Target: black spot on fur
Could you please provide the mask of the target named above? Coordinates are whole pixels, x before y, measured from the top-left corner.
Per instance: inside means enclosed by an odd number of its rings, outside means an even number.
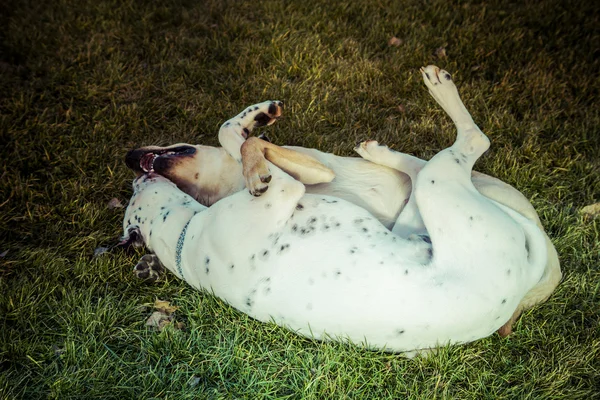
[[[354,223],[359,224],[363,222],[364,220],[362,218],[358,218],[354,220]]]
[[[256,122],[256,126],[262,126],[266,125],[270,122],[272,118],[268,115],[262,112],[253,117]]]
[[[270,209],[272,206],[272,204],[270,203],[266,203],[265,206],[266,209]]]
[[[460,160],[457,158],[455,158],[455,162],[458,164],[460,164]]]
[[[248,307],[252,307],[254,303],[253,299],[252,299],[249,297],[247,297],[246,300],[246,304]]]
[[[507,275],[510,275],[511,273],[511,269],[508,269],[506,272]]]
[[[406,275],[408,275],[409,272],[407,268],[404,273]]]
[[[502,304],[504,304],[508,301],[505,299],[503,299],[501,303]]]
[[[288,243],[281,245],[278,252],[280,254],[286,250],[290,247],[290,244],[286,244]]]
[[[205,257],[205,265],[208,265],[210,263],[210,259],[209,257]]]
[[[431,180],[431,184],[434,184],[436,182],[433,180]]]
[[[300,203],[298,203],[296,207],[296,210],[303,210],[304,208],[304,206]]]
[[[350,250],[350,254],[355,254],[357,252],[358,248],[356,247],[352,247]]]
[[[232,271],[235,267],[235,265],[233,264],[232,265],[231,263],[230,268]]]
[[[276,114],[277,110],[277,107],[275,103],[271,103],[268,108],[268,113],[272,115]]]
[[[362,230],[362,231],[366,233],[367,231],[368,233],[368,229],[363,227]]]
[[[339,278],[341,275],[342,274],[340,270],[336,270],[334,274],[335,279],[336,278]]]
[[[398,337],[399,336],[405,333],[405,330],[401,329],[399,329],[395,331],[395,333]]]
[[[163,222],[165,222],[167,218],[170,213],[170,211],[167,211],[163,216]]]

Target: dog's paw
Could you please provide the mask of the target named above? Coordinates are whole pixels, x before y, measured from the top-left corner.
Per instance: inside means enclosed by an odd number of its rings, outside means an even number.
[[[460,101],[457,88],[452,79],[452,76],[447,71],[443,70],[438,67],[433,65],[429,65],[420,69],[424,82],[430,93],[439,104],[452,116],[452,105]]]
[[[380,145],[377,141],[373,140],[370,140],[359,143],[353,150],[360,155],[364,159],[369,161],[373,161],[378,159],[382,155],[389,152],[389,148],[384,145]]]
[[[283,102],[279,101],[266,101],[247,107],[246,109],[231,120],[226,122],[222,127],[239,127],[241,130],[240,134],[246,139],[247,139],[251,131],[256,127],[271,125],[282,115],[283,109]]]
[[[260,196],[268,190],[269,183],[272,179],[267,163],[262,159],[252,165],[245,166],[244,171],[244,177],[246,182],[246,186],[251,194],[256,197]]]
[[[156,255],[152,254],[148,254],[143,256],[134,268],[134,273],[138,278],[151,281],[155,281],[159,279],[164,270],[164,268],[159,259]]]
[[[283,103],[280,101],[267,101],[253,106],[254,111],[259,111],[258,114],[254,115],[254,120],[255,122],[254,127],[266,126],[275,123],[278,118],[282,115],[283,107]]]

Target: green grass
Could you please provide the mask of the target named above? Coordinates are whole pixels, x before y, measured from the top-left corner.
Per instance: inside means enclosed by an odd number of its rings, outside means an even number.
[[[110,399],[143,398],[358,398],[491,398],[596,399],[600,392],[600,219],[583,219],[578,209],[600,200],[600,14],[594,2],[549,0],[526,2],[343,0],[339,2],[299,1],[184,1],[17,0],[0,6],[0,252],[9,251],[0,261],[0,398]],[[371,138],[427,159],[452,142],[454,131],[450,120],[427,94],[417,69],[431,62],[452,72],[467,107],[492,141],[492,148],[476,167],[514,185],[532,200],[559,252],[565,279],[547,302],[526,313],[509,339],[493,336],[465,346],[448,347],[432,358],[408,360],[395,355],[364,351],[350,344],[312,342],[275,326],[254,321],[210,295],[195,291],[173,277],[154,285],[138,282],[130,271],[139,256],[116,253],[92,259],[94,249],[120,236],[123,210],[106,208],[111,197],[128,200],[132,176],[123,163],[125,151],[137,145],[189,142],[216,145],[219,125],[248,105],[271,98],[286,102],[285,118],[267,132],[275,143],[309,146],[350,156],[355,141]],[[187,327],[154,332],[143,325],[151,310],[144,306],[159,297],[180,306],[175,318]],[[447,58],[437,60],[433,53],[440,45],[446,48]],[[398,48],[386,44],[393,35],[404,41]]]

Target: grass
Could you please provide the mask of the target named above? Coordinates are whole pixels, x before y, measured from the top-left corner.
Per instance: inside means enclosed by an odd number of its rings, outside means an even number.
[[[585,219],[578,210],[600,200],[599,10],[593,2],[417,1],[213,1],[164,0],[160,2],[78,0],[15,0],[0,7],[0,250],[0,301],[0,397],[10,399],[257,398],[394,398],[548,398],[587,399],[600,397],[600,219]],[[132,176],[122,161],[126,150],[139,145],[187,142],[216,145],[218,125],[248,105],[270,98],[286,101],[285,118],[267,132],[275,143],[310,146],[348,156],[359,139],[371,138],[426,159],[451,142],[454,132],[451,122],[425,91],[417,67],[436,63],[453,73],[467,107],[492,141],[492,148],[476,167],[514,185],[532,200],[559,252],[565,278],[548,302],[526,313],[509,339],[493,336],[468,345],[443,348],[434,358],[410,360],[391,354],[364,351],[350,344],[313,342],[272,325],[255,322],[210,295],[194,291],[172,276],[154,286],[135,280],[131,270],[139,255],[115,253],[93,259],[93,249],[120,236],[123,210],[106,207],[112,197],[128,201]],[[158,334],[143,325],[156,297],[180,306],[175,319],[186,324],[184,331],[169,327]],[[447,57],[439,59],[432,54],[438,46],[446,49]],[[393,35],[403,40],[399,47],[387,45]]]

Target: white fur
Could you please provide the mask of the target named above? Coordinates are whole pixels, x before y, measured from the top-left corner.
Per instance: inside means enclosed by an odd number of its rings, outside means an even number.
[[[544,234],[536,224],[515,211],[481,195],[470,180],[473,162],[488,148],[489,141],[455,103],[460,100],[452,81],[444,78],[445,71],[423,70],[426,84],[435,98],[455,119],[458,129],[457,142],[424,164],[372,142],[363,143],[357,150],[364,157],[387,166],[403,165],[414,180],[414,190],[408,206],[415,207],[411,218],[399,214],[403,224],[429,234],[432,245],[418,236],[407,238],[392,234],[369,212],[345,200],[321,194],[305,194],[305,186],[271,164],[272,180],[268,191],[258,198],[243,191],[224,198],[207,209],[164,178],[154,174],[143,175],[134,181],[135,192],[126,213],[124,224],[126,233],[137,225],[147,246],[154,251],[165,266],[194,287],[212,292],[236,308],[261,321],[273,321],[308,337],[349,339],[370,348],[401,352],[428,348],[447,343],[462,343],[488,336],[510,319],[524,297],[541,280],[547,261],[547,247]],[[182,245],[180,267],[176,261],[178,243]],[[428,75],[435,72],[435,81]]]

